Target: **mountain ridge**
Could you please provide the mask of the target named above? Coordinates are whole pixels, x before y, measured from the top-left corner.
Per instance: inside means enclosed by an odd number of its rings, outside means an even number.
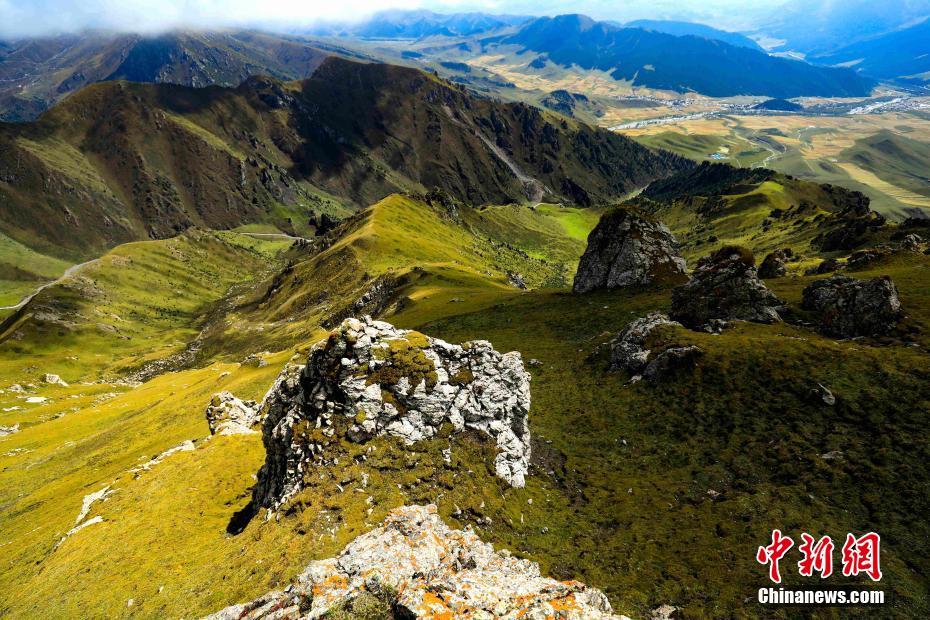
[[[80,259],[127,240],[170,237],[189,227],[228,228],[254,222],[272,223],[289,232],[313,234],[308,221],[314,211],[342,216],[398,191],[420,191],[436,186],[473,205],[547,198],[583,205],[614,200],[657,179],[692,164],[677,155],[655,153],[622,136],[558,118],[523,104],[508,104],[475,97],[469,91],[421,71],[395,66],[357,63],[332,57],[304,82],[285,82],[255,76],[234,89],[213,86],[199,89],[170,85],[106,82],[86,88],[47,113],[37,123],[0,125],[0,229],[28,246]]]
[[[304,41],[253,31],[190,31],[180,30],[156,35],[149,35],[96,32],[31,39],[10,43],[8,48],[0,52],[0,120],[15,121],[33,120],[46,109],[81,88],[95,82],[122,79],[136,81],[197,86],[218,85],[235,86],[251,75],[261,73],[284,79],[307,78],[329,54]]]
[[[631,81],[633,85],[682,92],[695,91],[709,96],[762,95],[781,98],[804,96],[864,96],[869,94],[872,83],[851,70],[818,67],[794,60],[770,56],[761,52],[695,36],[676,36],[634,28],[619,28],[579,14],[539,18],[525,25],[514,34],[503,38],[500,42],[522,46],[525,50],[544,54],[552,61],[565,66],[577,65],[586,69],[597,69],[610,72],[614,79]]]

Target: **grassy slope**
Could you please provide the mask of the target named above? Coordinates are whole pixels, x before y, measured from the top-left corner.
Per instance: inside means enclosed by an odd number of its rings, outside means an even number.
[[[894,134],[889,131],[883,131],[867,138],[858,140],[854,146],[844,151],[841,155],[842,159],[853,163],[873,173],[891,185],[925,196],[930,196],[930,144]]]
[[[35,290],[44,281],[52,280],[62,275],[72,263],[39,253],[16,241],[0,233],[0,306],[9,306],[17,304],[21,299]]]
[[[724,155],[727,160],[738,166],[749,167],[760,165],[765,158],[769,156],[770,152],[747,140],[736,135],[730,136],[720,136],[704,134],[685,134],[673,131],[668,131],[652,135],[645,135],[637,138],[638,141],[652,148],[663,149],[683,155],[696,160],[712,160],[712,154],[719,153]]]
[[[774,209],[786,210],[804,197],[778,181],[768,181],[743,193],[724,197],[729,206],[708,221],[686,205],[676,204],[662,208],[655,215],[667,224],[682,244],[682,253],[692,266],[699,258],[724,245],[738,244],[750,247],[761,256],[776,249],[789,247],[802,253],[810,253],[809,243],[818,232],[813,220],[826,212],[817,208],[806,214],[801,222],[775,222],[774,227],[765,233],[761,232],[762,222],[768,219]],[[713,237],[717,237],[717,241],[709,241]]]
[[[381,277],[398,281],[405,296],[415,301],[434,296],[462,311],[486,306],[499,295],[516,295],[520,292],[507,281],[507,271],[521,272],[530,287],[565,286],[572,276],[577,259],[583,251],[587,231],[595,225],[593,212],[544,206],[533,210],[524,206],[491,207],[477,212],[461,207],[457,216],[400,195],[391,195],[346,223],[342,237],[323,252],[305,257],[269,289],[261,291],[229,321],[230,328],[221,337],[226,340],[240,338],[256,339],[270,343],[296,342],[318,333],[316,327],[345,311]],[[571,231],[571,239],[564,239],[566,229]]]
[[[842,537],[846,531],[878,530],[884,535],[884,586],[894,599],[889,614],[912,618],[928,614],[927,560],[913,552],[929,534],[925,520],[930,483],[924,465],[930,448],[922,430],[930,396],[927,390],[930,257],[901,254],[856,276],[893,275],[921,347],[831,340],[797,327],[741,325],[719,336],[673,331],[662,337],[699,344],[707,353],[696,371],[661,385],[626,385],[627,376],[608,373],[598,346],[635,317],[669,304],[668,290],[603,293],[580,298],[558,291],[520,292],[484,274],[496,259],[466,229],[411,201],[395,197],[364,215],[349,236],[293,273],[335,277],[342,272],[322,263],[324,257],[375,272],[417,264],[425,271],[402,291],[409,300],[389,321],[455,342],[478,338],[543,362],[533,373],[534,472],[524,490],[507,489],[493,475],[493,452],[466,439],[456,440],[452,464],[446,466],[434,445],[417,445],[412,453],[384,440],[366,465],[347,457],[299,497],[300,509],[267,523],[255,519],[237,536],[226,535],[228,521],[246,504],[262,454],[259,436],[216,439],[170,458],[137,478],[120,474],[142,457],[207,434],[202,412],[213,392],[227,388],[244,397],[258,398],[293,351],[287,346],[263,368],[223,364],[166,375],[93,406],[93,386],[48,389],[52,402],[30,412],[37,424],[0,441],[2,455],[22,447],[33,451],[0,458],[1,545],[10,555],[12,568],[0,577],[0,610],[12,615],[194,617],[286,584],[311,558],[329,556],[400,503],[436,501],[449,523],[474,525],[484,538],[541,562],[547,574],[579,578],[606,591],[618,611],[639,616],[662,602],[683,606],[689,617],[760,615],[752,597],[765,578],[753,555],[773,527]],[[72,526],[83,496],[116,479],[116,494],[90,512],[106,519],[70,537],[54,554],[49,552],[61,532]],[[521,223],[512,243],[569,250],[525,231],[552,229],[552,211],[507,211],[482,214]],[[795,308],[808,278],[786,278],[770,283]],[[835,409],[810,404],[806,392],[820,381],[839,397]],[[574,214],[558,212],[558,221],[583,228]],[[843,461],[825,461],[819,455],[842,450]],[[310,330],[312,315],[289,329]],[[285,298],[299,308],[296,287]],[[304,279],[303,287],[331,285]],[[465,292],[475,297],[449,304]],[[5,414],[0,425],[20,420]],[[476,525],[474,515],[492,518]]]
[[[199,333],[201,321],[214,304],[275,266],[275,259],[256,244],[278,244],[249,238],[233,243],[224,241],[224,237],[240,237],[232,233],[207,233],[192,231],[183,236],[159,242],[139,242],[123,245],[54,286],[44,290],[24,309],[7,319],[0,331],[0,374],[8,383],[34,381],[47,372],[59,374],[68,381],[94,380],[107,376],[120,375],[150,360],[161,359],[180,352]],[[30,361],[28,368],[22,365],[23,358]]]

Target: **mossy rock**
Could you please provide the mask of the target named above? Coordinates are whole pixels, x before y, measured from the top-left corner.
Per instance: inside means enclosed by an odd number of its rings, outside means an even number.
[[[367,381],[368,385],[375,384],[396,386],[402,378],[407,378],[411,386],[418,386],[421,381],[425,381],[427,388],[431,389],[439,382],[434,362],[425,355],[424,348],[430,346],[427,337],[412,331],[406,338],[390,341],[387,348],[382,350],[384,364],[369,375]]]

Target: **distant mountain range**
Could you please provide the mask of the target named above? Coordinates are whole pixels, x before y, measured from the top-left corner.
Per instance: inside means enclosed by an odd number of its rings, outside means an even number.
[[[524,23],[533,18],[528,16],[496,15],[475,12],[467,13],[441,14],[426,10],[387,10],[376,13],[371,17],[360,22],[322,24],[316,27],[301,31],[301,33],[316,36],[342,36],[379,39],[416,39],[433,36],[472,36]]]
[[[526,24],[515,34],[502,38],[501,43],[521,46],[524,50],[543,54],[556,64],[608,71],[616,79],[629,81],[638,86],[682,92],[693,91],[710,96],[763,95],[780,98],[804,96],[864,96],[870,93],[872,82],[850,70],[820,67],[794,60],[770,56],[758,51],[696,36],[677,36],[636,28],[621,28],[580,15],[565,15],[552,18],[540,18]]]
[[[821,56],[870,38],[914,25],[930,16],[930,0],[792,0],[776,9],[771,19],[759,29],[759,33],[776,40],[775,51],[798,51],[810,56]]]
[[[917,25],[868,39],[840,49],[834,52],[812,58],[817,62],[834,65],[842,64],[853,68],[868,76],[884,79],[897,79],[905,81],[930,82],[930,19]]]
[[[577,123],[570,126],[530,106],[480,98],[427,72],[397,66],[358,63],[330,56],[309,79],[297,83],[255,76],[236,88],[192,88],[173,85],[103,82],[80,90],[32,123],[0,124],[0,232],[41,252],[77,261],[129,240],[170,237],[192,226],[223,229],[263,221],[293,232],[305,229],[312,212],[361,208],[398,191],[423,192],[437,187],[470,204],[507,204],[514,201],[543,200],[585,205],[609,202],[693,164],[677,155],[652,151],[621,135]]]
[[[638,28],[678,36],[692,36],[721,41],[737,47],[743,47],[762,52],[763,48],[753,40],[743,34],[725,31],[702,24],[690,22],[665,20],[636,20],[622,25],[621,27],[630,28]]]
[[[307,78],[329,54],[304,42],[256,32],[175,32],[153,37],[129,34],[90,33],[24,40],[0,45],[0,120],[30,120],[72,92],[95,82],[120,79],[142,82],[169,83],[198,87],[210,85],[236,86],[251,75],[262,74],[284,79]]]

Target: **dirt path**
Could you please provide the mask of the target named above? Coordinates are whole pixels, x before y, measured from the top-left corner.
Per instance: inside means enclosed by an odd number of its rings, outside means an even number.
[[[58,284],[74,274],[82,268],[96,262],[100,259],[94,259],[89,261],[71,266],[65,271],[63,275],[56,279],[40,286],[33,293],[23,298],[17,305],[0,307],[0,311],[11,310],[15,311],[20,309],[28,303],[37,295],[42,291],[51,286]]]

